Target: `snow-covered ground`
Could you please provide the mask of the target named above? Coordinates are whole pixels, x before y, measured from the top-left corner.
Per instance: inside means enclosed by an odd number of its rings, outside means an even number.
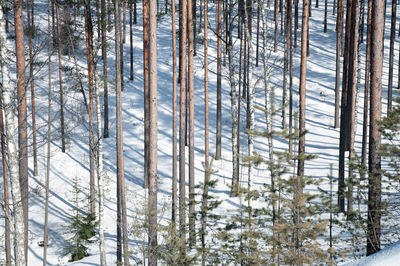
[[[306,174],[318,178],[325,178],[329,173],[329,165],[333,163],[333,176],[337,176],[338,162],[339,130],[334,128],[335,49],[336,36],[335,29],[336,17],[332,15],[332,3],[328,2],[328,32],[323,34],[323,4],[318,8],[313,8],[310,20],[310,55],[307,59],[307,71],[306,152],[318,155],[317,159],[306,162]],[[63,256],[63,247],[68,236],[66,219],[74,208],[71,192],[74,178],[78,178],[85,194],[89,194],[88,118],[83,107],[81,93],[70,90],[67,92],[66,117],[68,132],[67,153],[60,152],[58,94],[54,96],[54,107],[55,119],[52,125],[53,132],[50,185],[49,226],[50,242],[48,253],[49,266],[67,263],[68,257]],[[135,81],[129,81],[129,36],[124,46],[125,58],[123,104],[124,156],[127,195],[128,223],[131,227],[143,211],[147,192],[143,188],[143,96],[142,31],[141,3],[138,3],[138,24],[133,27]],[[159,214],[163,221],[168,221],[170,216],[172,157],[172,63],[171,19],[169,14],[161,17],[158,26],[158,133]],[[113,85],[115,74],[114,69],[114,44],[111,31],[108,35],[110,44],[108,56],[110,96],[109,100],[110,114],[110,138],[104,140],[104,161],[106,174],[105,187],[105,233],[108,264],[114,264],[116,260],[116,177],[115,128],[115,96]],[[218,181],[217,187],[210,191],[222,201],[217,212],[225,212],[238,206],[239,199],[229,197],[229,187],[232,175],[230,88],[228,80],[224,77],[222,91],[222,160],[214,161],[214,168],[217,172],[214,176]],[[33,160],[30,161],[29,265],[41,265],[43,249],[36,244],[43,238],[44,208],[45,145],[39,147],[39,176],[33,177]],[[203,46],[198,42],[195,63],[195,167],[196,184],[203,181],[204,139]],[[209,30],[209,55],[210,152],[215,153],[216,112],[216,36]],[[45,138],[46,131],[47,81],[47,66],[44,66],[35,82],[38,107],[37,111],[40,139]],[[41,30],[45,32],[47,28],[47,1],[39,0],[35,2],[35,19]],[[299,79],[299,65],[300,41],[294,51],[293,80],[296,107]],[[98,244],[92,244],[88,253],[93,255],[69,265],[99,265]],[[268,181],[269,173],[264,165],[253,170],[255,186],[259,186]],[[282,93],[281,88],[282,73],[278,70],[272,74],[271,81],[276,87],[276,101],[280,103]],[[362,116],[363,91],[364,85],[363,76],[365,71],[361,71],[361,83],[358,101],[358,118]],[[385,52],[383,98],[387,98],[388,52]],[[355,147],[358,152],[361,148],[362,119],[358,119]],[[56,56],[53,56],[53,88],[58,92],[58,73]],[[256,111],[256,129],[265,129],[265,119],[262,111]],[[260,81],[256,88],[256,104],[264,105],[264,94]],[[264,140],[255,138],[255,149],[265,155],[268,148]],[[215,29],[215,18],[216,4],[212,1],[209,5],[210,26]],[[130,237],[129,246],[134,251],[147,237]],[[241,123],[241,151],[247,152],[247,137],[244,133],[244,123]],[[78,59],[83,72],[86,61],[84,51],[80,51]],[[275,140],[276,149],[287,148],[287,142]],[[45,62],[47,58],[46,49],[40,53],[39,61]],[[260,78],[262,71],[262,63],[253,73]],[[281,118],[278,114],[274,119],[275,126],[279,127]],[[277,57],[282,58],[283,45],[281,42]],[[243,170],[241,180],[247,180],[247,171]],[[68,61],[68,65],[73,66],[73,59],[63,58]],[[385,51],[389,49],[388,36],[385,43]],[[364,56],[362,56],[360,69],[364,69]],[[390,28],[389,16],[387,16],[386,29]],[[242,122],[246,118],[242,107]],[[272,20],[272,14],[269,10],[268,19]],[[381,110],[386,111],[386,100]],[[102,67],[98,66],[98,73],[101,74]],[[298,42],[301,33],[299,28],[298,33]],[[136,260],[132,254],[132,264]],[[364,51],[365,43],[360,47]],[[327,182],[324,188],[329,189]],[[33,43],[38,44],[38,38]],[[396,49],[395,58],[398,54]]]

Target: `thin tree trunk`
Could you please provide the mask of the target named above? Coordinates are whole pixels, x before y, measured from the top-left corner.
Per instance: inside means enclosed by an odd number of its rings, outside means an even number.
[[[342,42],[341,41],[342,37],[343,25],[343,18],[344,0],[338,0],[337,22],[336,25],[336,68],[335,89],[335,119],[334,126],[335,128],[339,128],[340,124],[340,90],[340,60],[341,46]]]
[[[275,0],[274,11],[274,20],[275,24],[274,41],[274,50],[275,54],[277,52],[278,36],[278,0]],[[298,0],[294,0],[296,1]]]
[[[173,104],[172,102],[173,110],[173,119],[172,123],[173,131],[172,147],[173,149],[172,154],[173,154],[172,189],[172,210],[171,219],[173,226],[173,232],[175,235],[176,223],[176,217],[177,195],[177,161],[178,163],[177,156],[177,97],[177,71],[176,48],[176,31],[175,0],[171,0],[172,25],[172,40],[173,74]]]
[[[298,8],[299,0],[294,0],[295,4],[295,15],[294,32],[294,48],[298,47],[297,46],[297,38],[298,22]]]
[[[100,265],[103,266],[107,265],[106,258],[105,244],[104,233],[104,187],[103,182],[104,184],[103,159],[103,139],[101,125],[102,124],[101,117],[101,109],[100,92],[98,80],[96,75],[94,77],[94,88],[96,100],[96,108],[97,130],[98,145],[97,152],[97,166],[98,188],[99,210],[98,218],[99,234]],[[94,72],[96,73],[96,68]]]
[[[123,11],[123,24],[122,39],[122,43],[125,44],[126,40],[126,14],[127,0],[122,0],[123,9],[122,13]]]
[[[194,63],[193,59],[194,55],[194,41],[193,26],[194,22],[193,15],[192,0],[187,0],[188,8],[187,16],[188,18],[188,57],[188,79],[189,101],[189,244],[191,247],[195,246],[196,241],[195,218],[195,192],[194,188],[195,184],[194,157]]]
[[[90,5],[90,0],[87,0],[84,7],[85,19],[85,28],[87,55],[88,76],[89,88],[89,145],[90,183],[90,213],[95,215],[96,204],[95,199],[95,158],[94,160],[95,153],[94,130],[94,122],[93,89],[94,76],[93,65],[93,29],[91,16]]]
[[[299,138],[298,161],[297,175],[294,187],[294,201],[299,202],[302,197],[303,190],[302,186],[304,174],[304,167],[305,145],[305,126],[306,96],[306,81],[307,59],[307,47],[308,33],[309,11],[309,7],[310,3],[309,0],[303,0],[302,23],[301,50],[300,73],[299,96]],[[297,207],[294,212],[294,220],[296,225],[300,224],[301,220],[300,211]],[[296,242],[296,248],[299,248],[298,239]]]
[[[202,196],[201,217],[201,239],[202,261],[202,266],[206,266],[206,247],[205,242],[207,222],[208,195],[208,190],[210,178],[209,155],[209,123],[208,118],[209,114],[208,103],[208,31],[207,27],[208,21],[208,1],[204,0],[204,66],[204,88],[205,120],[205,129],[204,133],[205,149],[204,175],[204,187]]]
[[[292,0],[287,0],[287,15],[286,13],[287,21],[287,39],[289,54],[289,134],[293,134],[293,61],[292,40]],[[293,148],[293,138],[289,138],[289,153],[292,154]]]
[[[31,18],[33,15],[33,0],[29,1],[30,0],[27,0],[27,10],[28,30],[28,34],[29,56],[30,79],[31,95],[31,99],[32,121],[32,127],[33,149],[34,171],[34,176],[38,176],[38,171],[37,150],[36,126],[35,103],[34,75],[33,58],[33,54],[32,41],[34,30]],[[30,4],[31,2],[32,9],[30,8]]]
[[[132,5],[132,1],[130,0],[129,3],[129,16],[130,32],[129,37],[130,35],[130,80],[132,80],[134,79],[134,75],[133,58],[133,28]]]
[[[127,223],[126,204],[125,189],[124,167],[123,144],[122,119],[122,101],[121,97],[122,85],[122,79],[120,66],[121,44],[121,33],[120,35],[121,25],[119,4],[119,0],[115,0],[114,6],[115,8],[115,43],[116,65],[116,129],[117,171],[117,199],[119,207],[117,222],[117,233],[121,234],[121,230],[122,228],[123,240],[123,245],[124,265],[129,266],[129,256],[128,244]],[[118,255],[121,257],[117,258],[118,263],[122,263],[121,256],[121,250]],[[117,254],[118,252],[118,238],[117,240]]]
[[[103,70],[104,102],[104,138],[108,138],[109,136],[109,128],[108,123],[109,125],[108,110],[108,83],[107,62],[107,51],[106,32],[107,34],[106,27],[106,4],[105,0],[101,0],[101,24],[102,32],[101,38],[103,66]]]
[[[14,218],[14,236],[15,266],[23,266],[27,265],[25,253],[24,241],[25,237],[25,228],[23,204],[21,200],[21,187],[19,175],[18,154],[15,139],[15,133],[14,113],[12,99],[12,94],[10,91],[10,82],[8,68],[9,61],[7,53],[7,36],[3,11],[0,7],[0,57],[2,69],[1,72],[3,85],[2,89],[3,105],[6,123],[6,131],[8,162],[10,176]]]
[[[52,45],[53,41],[51,36],[50,15],[50,11],[51,7],[50,2],[53,0],[48,0],[48,103],[47,126],[47,148],[46,161],[45,194],[45,209],[44,230],[43,262],[43,266],[47,266],[47,257],[48,235],[48,216],[49,194],[49,182],[50,176],[51,144],[51,138],[52,104],[52,81],[51,72],[52,74],[51,65]]]
[[[187,8],[186,1],[181,0],[180,3],[180,72],[180,109],[179,148],[179,193],[180,197],[179,202],[179,223],[180,241],[179,245],[180,249],[180,255],[181,259],[185,258],[186,254],[186,205],[185,186],[186,188],[185,179],[185,127],[186,105],[186,81],[187,77],[186,56],[187,27]]]
[[[378,122],[381,118],[382,102],[382,76],[383,54],[383,33],[384,29],[383,25],[384,15],[384,1],[374,0],[372,1],[371,46],[371,58],[370,73],[371,77],[370,90],[371,95],[370,100],[370,114],[369,147],[369,175],[368,198],[367,250],[367,256],[380,250],[380,239],[381,199],[381,159],[378,152],[381,145],[381,135]]]
[[[218,0],[217,11],[217,113],[216,136],[216,149],[215,160],[221,160],[221,151],[222,131],[221,133],[222,127],[221,121],[222,111],[222,78],[221,74],[222,68],[221,63],[222,43],[221,38],[222,40],[221,17],[221,0]]]
[[[143,62],[144,72],[143,76],[144,84],[144,188],[148,188],[149,179],[148,178],[148,170],[149,168],[148,163],[149,137],[149,122],[150,124],[149,117],[149,82],[149,5],[148,1],[143,1],[143,58],[144,64]]]
[[[150,120],[149,129],[149,198],[148,206],[149,214],[149,266],[156,266],[158,257],[157,246],[157,229],[158,225],[157,218],[157,143],[157,126],[158,122],[157,107],[157,0],[150,0],[149,3],[149,55],[149,75],[150,73],[149,82],[149,116]],[[124,263],[128,265],[130,264]]]
[[[27,133],[27,109],[26,96],[25,73],[25,64],[24,41],[24,34],[22,12],[22,0],[16,0],[14,3],[14,23],[15,33],[16,55],[17,85],[18,102],[17,106],[18,112],[18,144],[19,174],[21,194],[24,213],[24,219],[25,229],[24,237],[25,241],[24,248],[25,259],[27,265],[28,237],[28,199],[29,195],[28,188],[28,166]]]
[[[394,54],[395,34],[396,22],[396,0],[392,0],[392,4],[391,23],[390,46],[389,59],[389,70],[388,91],[388,95],[387,112],[388,112],[393,109],[392,108],[392,94],[393,78],[393,74]]]
[[[1,145],[2,160],[3,176],[4,200],[4,211],[5,215],[4,220],[4,228],[5,226],[4,232],[5,238],[4,236],[5,244],[5,263],[7,266],[11,266],[11,246],[10,225],[11,219],[9,207],[9,202],[8,173],[6,145],[6,139],[5,141],[6,133],[4,128],[3,111],[3,107],[2,100],[0,94],[0,123]],[[3,90],[1,82],[0,84],[0,89]]]
[[[327,21],[328,5],[328,0],[325,0],[325,4],[324,15],[324,33],[328,32],[327,31]],[[318,1],[317,2],[318,4]]]
[[[62,150],[65,154],[65,134],[64,113],[64,102],[63,98],[62,71],[62,52],[61,31],[61,27],[60,16],[59,5],[60,4],[56,3],[56,8],[57,30],[57,37],[58,53],[59,69],[58,67],[59,73],[59,84],[60,114],[60,123]]]
[[[368,1],[367,29],[366,53],[365,72],[364,96],[363,121],[362,149],[362,155],[361,162],[366,170],[367,153],[367,149],[368,127],[368,123],[369,101],[370,72],[371,42],[371,34],[372,28],[371,24],[372,18],[372,1]],[[365,172],[364,170],[361,176],[361,179],[365,179]]]
[[[258,64],[259,58],[259,36],[260,20],[260,8],[258,4],[257,11],[257,29],[256,50],[256,67],[258,67],[259,63]]]

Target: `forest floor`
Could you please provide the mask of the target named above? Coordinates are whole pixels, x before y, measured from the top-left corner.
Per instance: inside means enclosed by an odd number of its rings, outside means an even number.
[[[89,192],[88,118],[85,111],[81,93],[72,88],[77,80],[65,78],[67,135],[67,152],[62,154],[60,146],[58,91],[58,67],[56,53],[52,57],[53,87],[55,91],[53,108],[51,173],[50,179],[49,232],[48,264],[55,265],[67,263],[68,258],[62,254],[65,242],[69,237],[67,228],[68,218],[75,209],[72,191],[73,181],[76,177],[86,197]],[[332,15],[333,2],[329,1],[328,6],[328,33],[323,32],[324,9],[322,3],[318,9],[313,6],[310,21],[310,54],[307,60],[306,134],[306,153],[317,155],[316,159],[306,162],[305,175],[326,180],[321,184],[322,189],[329,190],[328,176],[331,163],[333,167],[333,176],[338,177],[339,130],[334,128],[335,89],[336,17]],[[123,133],[128,223],[130,236],[129,245],[133,251],[132,262],[141,259],[143,246],[148,237],[142,232],[137,232],[135,225],[142,222],[147,191],[143,187],[143,152],[144,148],[143,117],[142,7],[138,3],[138,22],[133,28],[134,58],[134,81],[129,81],[129,23],[124,48]],[[160,223],[164,224],[169,221],[171,210],[172,136],[172,61],[171,18],[169,14],[160,16],[157,30],[158,64],[158,163],[159,192],[158,201]],[[38,73],[35,81],[37,104],[39,146],[39,176],[33,176],[33,160],[30,160],[29,265],[41,265],[43,249],[36,244],[43,239],[45,162],[46,150],[45,144],[46,132],[48,81],[48,70],[45,64]],[[113,83],[115,79],[114,64],[114,40],[110,31],[107,36],[110,44],[108,49],[109,87],[110,137],[104,140],[104,162],[106,174],[105,187],[105,230],[107,261],[113,265],[116,260],[116,163],[115,140],[115,95]],[[209,192],[223,202],[215,212],[226,213],[239,206],[239,198],[229,198],[232,170],[230,88],[225,67],[222,86],[222,160],[214,161],[213,169],[217,171],[213,176],[218,181],[217,186]],[[196,185],[204,181],[203,163],[204,159],[204,63],[203,46],[200,41],[203,35],[199,33],[195,61],[195,169]],[[215,154],[216,111],[216,35],[209,29],[209,60],[210,148],[211,154]],[[275,86],[276,103],[279,107],[282,97],[283,35],[279,35],[279,51],[276,55],[271,52],[270,61],[276,62],[271,75],[271,85]],[[358,97],[358,118],[355,148],[359,154],[361,148],[365,52],[362,52],[360,90]],[[293,82],[295,110],[298,106],[299,62],[301,28],[297,31],[298,45],[294,51]],[[47,32],[47,1],[37,0],[35,19],[40,31]],[[390,15],[386,20],[386,29],[383,94],[383,99],[387,98],[389,34]],[[254,188],[262,187],[264,183],[269,183],[269,174],[266,164],[254,168]],[[97,244],[91,244],[89,251],[91,256],[69,265],[99,265],[99,252]],[[245,111],[242,107],[241,118],[241,151],[247,154],[247,136],[244,132]],[[265,113],[255,110],[256,130],[266,130]],[[264,139],[255,138],[255,150],[266,156],[269,148]],[[264,107],[264,92],[261,81],[256,84],[256,104]],[[210,28],[216,29],[216,3],[210,2],[209,7]],[[83,49],[76,50],[80,72],[85,73],[86,57]],[[287,140],[275,139],[275,148],[282,151],[287,148]],[[273,36],[272,15],[272,6],[267,15],[269,22],[269,36]],[[262,62],[260,56],[260,65],[254,72],[254,81],[262,76]],[[46,62],[48,49],[43,49],[37,59]],[[281,128],[281,117],[278,113],[274,118],[274,126]],[[240,180],[247,181],[247,167],[242,168]],[[74,66],[73,59],[64,56],[64,65]],[[340,229],[335,226],[334,236],[341,238]],[[45,40],[45,32],[42,37],[34,40],[34,44],[39,45],[40,39]],[[386,114],[386,100],[382,100],[382,111]],[[101,75],[102,63],[100,58],[97,73]],[[82,199],[78,208],[85,208],[85,200]],[[308,191],[316,191],[318,187],[308,187]],[[341,262],[356,258],[350,255]],[[326,247],[327,243],[322,237],[320,242]],[[360,51],[366,51],[364,41]],[[397,73],[397,60],[395,60],[395,73]],[[395,47],[400,46],[397,38]],[[236,40],[236,50],[240,43]],[[395,59],[399,55],[396,48]],[[301,7],[299,17],[301,22]]]

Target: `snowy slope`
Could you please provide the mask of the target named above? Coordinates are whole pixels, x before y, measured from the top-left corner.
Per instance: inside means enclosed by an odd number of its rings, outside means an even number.
[[[374,254],[356,261],[346,264],[346,266],[393,266],[400,265],[400,241],[397,242],[382,250]]]
[[[333,128],[335,67],[335,17],[331,15],[333,3],[328,2],[328,32],[323,34],[323,7],[313,8],[310,24],[310,55],[307,60],[307,96],[306,127],[309,132],[306,137],[306,152],[316,154],[319,158],[306,163],[306,174],[319,178],[326,177],[329,172],[329,164],[333,162],[334,176],[337,176],[338,158],[339,130]],[[53,123],[52,156],[51,160],[49,224],[50,242],[48,253],[49,266],[67,263],[68,258],[62,255],[65,241],[68,237],[66,220],[74,209],[71,192],[74,178],[78,177],[84,192],[88,195],[89,170],[87,122],[88,118],[82,107],[81,93],[70,92],[67,102],[66,120],[70,122],[69,143],[65,154],[61,153],[58,127],[59,108],[54,104],[55,117]],[[134,81],[129,81],[129,37],[125,46],[125,88],[123,94],[123,115],[125,170],[127,192],[128,222],[130,226],[141,219],[147,192],[143,188],[143,87],[141,3],[138,3],[138,24],[134,26],[134,65],[135,77]],[[170,15],[163,15],[159,21],[158,28],[158,110],[159,114],[158,145],[159,207],[161,224],[170,219],[170,204],[172,161],[172,48]],[[106,175],[105,229],[107,260],[111,266],[116,262],[116,184],[115,121],[115,95],[110,88],[110,138],[104,140],[104,159]],[[223,95],[222,126],[222,160],[214,162],[215,176],[219,181],[217,187],[210,191],[223,201],[218,210],[222,213],[237,207],[240,200],[229,197],[229,186],[231,182],[231,129],[230,91],[228,80],[224,77],[222,91]],[[36,244],[43,238],[44,206],[44,183],[45,149],[44,145],[39,148],[39,177],[30,176],[30,215],[29,266],[41,265],[43,249]],[[204,175],[203,167],[204,155],[203,46],[198,43],[195,61],[195,159],[196,183],[202,182]],[[216,36],[210,31],[209,49],[210,129],[210,150],[213,155],[215,150],[216,98]],[[39,132],[43,143],[46,132],[44,126],[46,117],[47,95],[47,71],[45,66],[38,75],[36,82],[39,123]],[[46,1],[36,0],[35,5],[37,21],[44,32],[47,28],[46,20],[47,12]],[[98,244],[94,244],[89,248],[91,256],[69,265],[99,265]],[[110,86],[114,80],[114,44],[111,31],[108,35],[110,45],[108,52],[108,61]],[[140,247],[147,238],[146,236],[132,236],[129,240],[130,248],[137,252],[132,255],[131,263],[140,257]],[[254,184],[261,187],[263,183],[269,182],[269,173],[264,165],[254,170]],[[294,54],[293,85],[296,96],[298,87],[300,42]],[[272,76],[272,84],[276,86],[276,102],[281,100],[281,86],[282,74],[276,70]],[[256,129],[265,129],[265,115],[256,110]],[[264,95],[260,82],[256,88],[256,102],[263,107]],[[262,153],[266,153],[268,148],[264,140],[255,139],[255,149]],[[55,55],[53,61],[53,88],[58,91],[57,62]],[[209,6],[211,27],[215,30],[215,3],[211,2]],[[356,149],[361,150],[361,121],[357,126]],[[247,140],[242,123],[241,151],[247,152]],[[386,99],[387,63],[387,52],[385,59],[383,98]],[[358,100],[359,112],[358,117],[362,116],[363,93],[360,91]],[[287,142],[280,140],[275,140],[276,149],[283,149],[287,147]],[[78,64],[83,68],[87,62],[83,53]],[[255,71],[255,77],[262,75],[262,63]],[[279,127],[281,119],[278,115],[274,118],[275,126]],[[243,170],[241,180],[247,180],[247,171]],[[44,62],[47,57],[45,50],[41,55]],[[364,57],[361,58],[361,70],[364,66]],[[283,44],[277,57],[281,58]],[[387,254],[394,254],[399,248],[399,244],[395,250]],[[242,107],[242,121],[246,118]],[[387,39],[385,47],[388,51],[389,43]],[[103,67],[99,66],[98,70],[100,75]],[[272,18],[270,11],[267,19]],[[68,65],[73,65],[70,58]],[[386,111],[385,102],[382,109]],[[29,163],[32,170],[33,161]],[[57,95],[53,99],[58,102]]]

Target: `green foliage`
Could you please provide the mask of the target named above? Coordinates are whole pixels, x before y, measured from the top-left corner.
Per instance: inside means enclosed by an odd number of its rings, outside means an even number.
[[[78,178],[75,178],[72,191],[74,195],[73,201],[75,206],[75,211],[73,216],[68,218],[70,224],[66,228],[68,229],[68,233],[73,235],[66,241],[66,245],[64,249],[64,255],[68,255],[71,257],[70,261],[76,261],[88,256],[88,245],[93,243],[97,240],[93,239],[96,235],[97,224],[95,216],[89,213],[80,210],[79,202],[81,202],[81,198],[80,196],[82,192],[79,186],[78,182]]]

